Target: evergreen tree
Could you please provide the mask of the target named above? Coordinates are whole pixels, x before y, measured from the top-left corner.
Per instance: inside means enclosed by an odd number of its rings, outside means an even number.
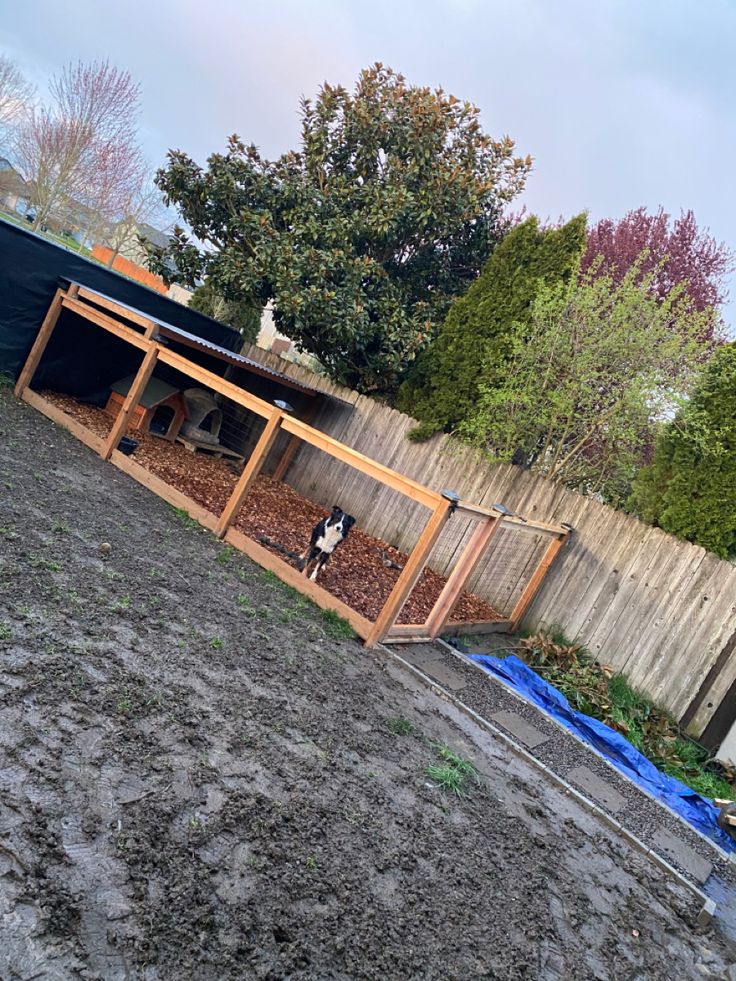
[[[631,504],[641,518],[679,537],[698,544],[723,558],[736,557],[736,343],[730,343],[718,351],[706,368],[691,400],[671,423],[666,425],[657,441],[652,464],[640,472],[635,483]]]
[[[520,224],[507,234],[485,265],[479,277],[462,296],[454,301],[436,340],[417,360],[417,364],[399,393],[399,407],[422,421],[422,425],[409,434],[415,440],[427,438],[435,431],[454,429],[474,412],[481,382],[487,385],[502,374],[507,360],[531,316],[532,305],[541,284],[552,287],[569,281],[576,276],[585,243],[586,216],[581,214],[559,228],[541,229],[535,216]]]
[[[503,209],[523,187],[532,159],[518,156],[511,138],[494,139],[480,128],[479,109],[444,92],[409,85],[403,76],[379,64],[361,73],[354,92],[324,83],[316,99],[301,102],[301,147],[271,161],[236,137],[229,138],[226,154],[213,154],[204,169],[182,151],[171,151],[156,180],[168,203],[176,206],[192,233],[176,229],[170,248],[151,255],[151,268],[168,279],[172,260],[179,280],[190,284],[207,276],[226,300],[245,295],[272,302],[276,327],[303,350],[317,357],[333,379],[365,392],[394,392],[410,363],[436,332],[453,300],[475,277],[500,237]]]
[[[199,312],[228,325],[239,331],[243,339],[243,344],[253,344],[259,334],[262,310],[259,303],[248,299],[244,300],[225,300],[216,291],[211,281],[209,280],[194,291],[188,305]]]

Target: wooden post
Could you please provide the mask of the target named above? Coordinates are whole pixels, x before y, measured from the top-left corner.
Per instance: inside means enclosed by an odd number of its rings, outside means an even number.
[[[445,626],[464,589],[467,582],[483,556],[488,545],[501,525],[500,517],[490,517],[477,523],[460,557],[456,563],[426,622],[427,631],[431,637],[437,637]]]
[[[520,622],[538,591],[548,571],[556,557],[567,535],[561,535],[551,540],[538,565],[510,614],[510,629],[512,633],[517,629]]]
[[[282,481],[302,441],[300,437],[292,434],[277,465],[272,476],[275,481]],[[311,425],[317,413],[319,407],[317,398],[314,397],[310,406],[304,416],[303,421]]]
[[[126,433],[130,419],[143,394],[155,368],[158,356],[158,348],[154,344],[146,354],[128,392],[120,411],[114,421],[110,432],[103,448],[101,455],[104,460],[109,460],[113,452],[117,447],[120,440]]]
[[[393,625],[409,595],[417,582],[426,564],[430,553],[450,515],[451,502],[443,499],[437,505],[407,561],[373,627],[371,632],[365,642],[365,647],[372,647],[381,640]]]
[[[71,285],[67,295],[62,289],[57,289],[22,370],[15,385],[14,394],[20,398],[30,383],[46,348],[56,325],[62,309],[62,305],[65,295],[75,296],[79,288]]]
[[[219,518],[214,532],[218,537],[222,538],[239,510],[255,478],[261,470],[267,455],[278,435],[284,414],[282,410],[275,409],[267,422],[263,432],[250,457],[228,501]]]

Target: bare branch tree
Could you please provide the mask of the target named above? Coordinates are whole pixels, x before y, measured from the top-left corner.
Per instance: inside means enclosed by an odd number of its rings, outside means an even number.
[[[120,220],[107,225],[102,238],[103,244],[110,248],[112,254],[107,265],[112,266],[116,257],[124,251],[136,248],[140,225],[149,224],[158,227],[165,223],[170,226],[161,193],[153,183],[150,171],[139,186],[130,188],[131,192]]]
[[[50,82],[51,102],[49,107],[29,107],[19,125],[16,137],[16,158],[32,188],[32,203],[36,212],[33,228],[41,226],[64,199],[83,198],[95,183],[100,162],[115,156],[132,158],[137,152],[136,134],[140,89],[128,72],[119,70],[106,61],[68,66]]]
[[[6,126],[15,121],[29,102],[33,91],[32,86],[27,81],[18,67],[7,55],[0,53],[0,127]]]

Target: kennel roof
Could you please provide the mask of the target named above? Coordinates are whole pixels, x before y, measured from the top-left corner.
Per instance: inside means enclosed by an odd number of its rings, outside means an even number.
[[[150,409],[180,393],[179,389],[153,376],[149,381],[144,391],[137,401],[146,409]],[[118,381],[111,386],[113,391],[122,396],[127,395],[136,376],[132,374]]]
[[[229,364],[270,380],[309,396],[334,399],[334,397],[318,390],[302,384],[285,374],[270,368],[254,360],[234,352],[167,322],[80,283],[70,282],[84,291],[85,297],[93,302],[96,296],[106,304],[114,304],[121,309],[121,316],[125,317],[125,310],[137,318],[143,318],[155,324],[157,329],[155,339],[159,341],[171,340],[216,358]]]

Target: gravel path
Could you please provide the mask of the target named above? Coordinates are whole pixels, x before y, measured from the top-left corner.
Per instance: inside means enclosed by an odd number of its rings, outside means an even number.
[[[736,863],[725,858],[694,830],[617,771],[593,750],[559,725],[536,706],[526,701],[502,682],[442,643],[393,648],[397,653],[441,684],[464,704],[516,740],[538,760],[579,790],[699,887],[705,882],[705,892],[719,901],[719,915],[736,938]],[[519,720],[531,727],[527,732]]]

